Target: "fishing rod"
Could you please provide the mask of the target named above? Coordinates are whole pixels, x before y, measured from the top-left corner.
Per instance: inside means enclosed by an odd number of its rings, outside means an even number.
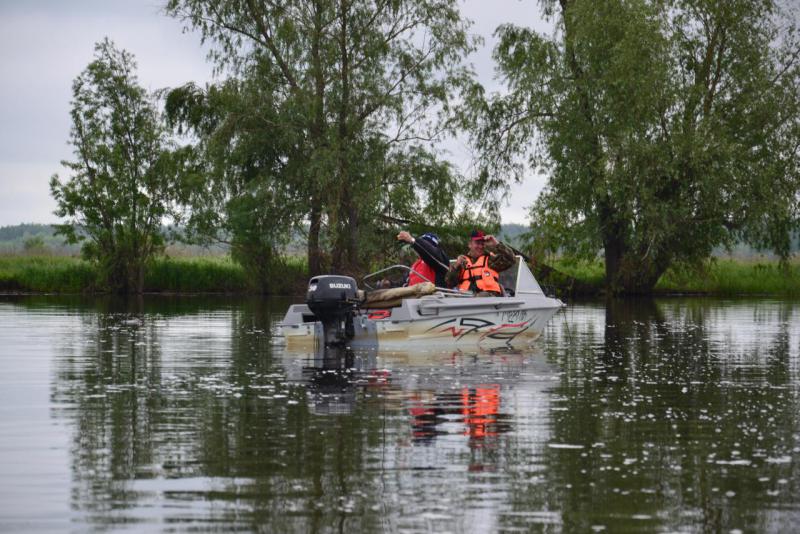
[[[399,224],[407,225],[424,226],[414,221],[399,218],[383,214],[379,214],[378,217],[388,222]],[[527,255],[518,249],[512,246],[507,243],[503,243],[507,246],[516,254],[522,257],[522,259],[529,263],[531,262],[531,257]],[[437,260],[438,264],[443,267],[449,269],[449,266],[446,266]]]

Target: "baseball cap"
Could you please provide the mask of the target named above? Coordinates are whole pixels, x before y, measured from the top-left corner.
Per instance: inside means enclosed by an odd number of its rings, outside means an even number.
[[[485,236],[485,233],[481,230],[475,229],[470,233],[471,240],[476,241],[483,241]]]

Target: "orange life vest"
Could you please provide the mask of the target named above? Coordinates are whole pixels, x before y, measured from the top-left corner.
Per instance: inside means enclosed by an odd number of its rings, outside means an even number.
[[[435,284],[436,282],[436,272],[421,259],[419,259],[410,267],[416,272],[410,272],[409,275],[408,285],[409,287],[417,284],[429,281]],[[427,280],[415,274],[418,273],[428,279]]]
[[[489,254],[484,254],[473,263],[471,259],[467,257],[467,261],[461,276],[461,280],[458,286],[459,290],[466,291],[470,290],[471,284],[474,281],[479,291],[485,291],[501,293],[501,288],[499,284],[499,274],[488,266]]]

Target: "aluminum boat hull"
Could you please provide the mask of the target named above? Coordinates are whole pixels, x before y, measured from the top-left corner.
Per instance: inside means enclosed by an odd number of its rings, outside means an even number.
[[[354,323],[354,336],[346,342],[351,349],[360,347],[390,349],[412,343],[423,343],[433,347],[438,347],[464,343],[486,345],[530,343],[542,334],[548,321],[565,305],[560,300],[546,296],[525,263],[518,256],[516,266],[501,274],[501,283],[514,296],[482,297],[449,293],[445,290],[416,298],[403,298],[399,305],[385,310],[357,309]],[[280,325],[287,347],[314,348],[324,339],[322,325],[305,303],[291,305]]]
[[[348,344],[353,347],[376,345],[385,348],[404,345],[410,342],[427,342],[435,346],[464,343],[489,345],[501,343],[511,344],[532,342],[542,334],[547,323],[563,305],[560,300],[543,297],[534,300],[500,297],[458,299],[430,298],[405,300],[400,307],[388,311],[392,313],[384,318],[385,312],[374,310],[360,310],[355,320],[355,336]],[[297,304],[292,306],[281,324],[287,347],[314,347],[320,338],[322,325],[315,320],[302,320],[312,315],[305,304]]]

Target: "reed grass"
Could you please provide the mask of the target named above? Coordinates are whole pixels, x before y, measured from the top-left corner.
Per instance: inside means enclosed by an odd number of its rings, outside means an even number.
[[[654,294],[695,294],[729,296],[740,295],[767,295],[785,297],[800,297],[800,260],[796,259],[782,266],[778,261],[761,259],[751,260],[724,258],[713,258],[698,267],[674,266],[661,277],[654,290]],[[599,292],[603,289],[605,272],[602,261],[589,262],[560,259],[551,263],[554,268],[569,277],[573,277],[587,287],[595,288]]]
[[[596,288],[599,290],[603,288],[605,281],[605,269],[604,264],[600,261],[592,261],[574,260],[566,258],[561,258],[552,262],[551,266],[557,271],[568,278],[573,278],[585,285]]]
[[[145,290],[149,292],[218,292],[237,293],[246,292],[249,288],[244,270],[227,256],[217,257],[171,258],[157,258],[148,267],[145,274]]]
[[[654,290],[654,294],[699,294],[728,296],[737,295],[767,295],[783,297],[800,297],[800,260],[796,259],[785,266],[775,261],[714,258],[700,267],[691,268],[676,266],[669,270],[661,279]],[[226,256],[204,256],[175,258],[161,257],[151,263],[145,275],[145,291],[150,292],[197,293],[255,293],[259,290],[242,267]],[[101,291],[94,266],[89,262],[73,257],[49,256],[0,255],[0,292],[67,293],[91,293]],[[550,265],[557,271],[544,282],[559,287],[579,281],[582,287],[596,290],[585,293],[601,292],[604,285],[604,266],[601,261],[581,262],[558,259]],[[272,266],[268,293],[278,295],[297,295],[303,293],[307,280],[307,268],[303,258],[289,257]]]
[[[257,288],[248,277],[244,269],[227,256],[175,258],[159,257],[148,266],[145,275],[145,292],[202,293],[244,293],[257,292]],[[73,257],[10,255],[0,256],[0,292],[67,293],[88,293],[101,292],[96,268],[92,263]],[[273,266],[268,290],[270,294],[290,295],[302,292],[307,282],[307,269],[304,261],[296,258],[287,258]]]
[[[715,258],[700,267],[690,268],[677,266],[671,269],[663,276],[656,287],[656,292],[675,293],[694,293],[720,295],[770,295],[786,297],[800,297],[800,263],[796,260],[783,265],[775,261]]]
[[[0,291],[13,292],[55,292],[72,293],[91,292],[96,290],[97,273],[94,267],[88,262],[76,258],[59,256],[34,256],[8,255],[0,257]]]

